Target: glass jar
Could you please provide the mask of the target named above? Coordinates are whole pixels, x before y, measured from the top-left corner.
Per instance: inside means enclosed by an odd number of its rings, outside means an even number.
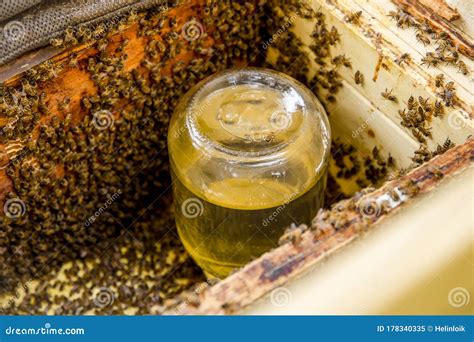
[[[278,239],[291,223],[309,223],[323,203],[327,166],[331,140],[330,129],[324,109],[313,93],[300,83],[286,75],[272,70],[257,68],[226,70],[202,81],[191,89],[179,102],[171,119],[168,135],[168,145],[171,169],[176,223],[179,235],[187,251],[208,276],[225,277],[235,268],[240,267],[269,250],[278,246]]]

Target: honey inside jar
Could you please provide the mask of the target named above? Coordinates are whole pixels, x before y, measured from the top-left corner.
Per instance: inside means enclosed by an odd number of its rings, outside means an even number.
[[[285,75],[264,69],[249,68],[221,73],[203,81],[182,98],[172,118],[168,137],[177,230],[184,246],[196,262],[208,275],[221,278],[267,251],[277,246],[278,239],[291,223],[309,223],[323,203],[330,134],[328,123],[324,111],[313,95],[299,83]]]

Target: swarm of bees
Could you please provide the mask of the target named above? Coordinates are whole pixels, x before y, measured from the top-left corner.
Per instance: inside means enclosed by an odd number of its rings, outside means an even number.
[[[404,127],[408,128],[416,139],[421,143],[426,143],[426,138],[432,138],[431,129],[428,124],[428,120],[433,116],[438,117],[442,116],[443,112],[443,107],[441,103],[437,101],[433,103],[427,98],[418,97],[418,99],[412,96],[410,96],[407,102],[407,106],[404,110],[399,110],[399,114],[402,120],[400,124]]]
[[[357,185],[361,188],[369,186],[379,186],[386,178],[390,169],[395,169],[395,160],[390,154],[385,159],[377,147],[374,147],[369,155],[362,155],[352,144],[342,143],[338,138],[332,142],[331,149],[331,155],[337,171],[334,176],[339,179],[354,180]],[[331,201],[326,203],[332,203]]]
[[[422,65],[427,65],[428,67],[437,66],[443,63],[450,64],[457,67],[458,71],[465,75],[470,73],[467,66],[463,61],[459,60],[458,46],[453,41],[446,32],[437,32],[433,29],[428,21],[420,22],[401,9],[397,11],[390,11],[388,15],[389,17],[397,22],[397,26],[403,28],[414,27],[416,31],[416,39],[425,46],[431,45],[435,41],[438,45],[434,51],[428,51],[425,56],[421,59]],[[400,65],[403,61],[402,56],[407,59],[407,54],[405,54],[395,60],[396,63]]]
[[[351,61],[344,55],[339,55],[332,58],[331,47],[340,42],[340,35],[335,27],[328,28],[325,22],[325,18],[324,14],[320,12],[315,12],[316,22],[311,37],[313,41],[309,47],[315,56],[315,62],[321,66],[313,77],[308,83],[309,88],[316,92],[321,88],[327,90],[326,100],[332,103],[336,101],[335,95],[342,86],[342,79],[337,69],[342,65],[348,68],[352,68]],[[296,41],[298,46],[291,49],[299,52],[287,55],[298,55],[297,61],[307,54],[301,50],[301,43],[297,37],[292,36],[290,41],[280,48],[280,51],[286,51],[287,47],[291,47]],[[297,67],[301,70],[307,71],[307,68]],[[333,64],[335,67],[329,67],[328,64]],[[291,64],[295,65],[293,57]]]
[[[449,137],[448,137],[442,145],[438,144],[436,150],[434,151],[429,151],[429,150],[425,143],[420,145],[419,149],[414,152],[414,156],[411,158],[413,162],[417,165],[420,165],[430,160],[434,157],[436,156],[444,153],[456,145],[451,141]]]

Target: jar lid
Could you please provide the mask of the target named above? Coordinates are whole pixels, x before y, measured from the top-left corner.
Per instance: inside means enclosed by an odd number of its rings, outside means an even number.
[[[329,142],[329,127],[324,110],[313,94],[297,81],[279,72],[261,68],[229,69],[228,70],[210,77],[199,84],[196,91],[189,97],[186,109],[186,125],[194,141],[201,149],[211,149],[229,156],[234,156],[250,161],[283,153],[290,147],[294,148],[294,144],[310,143],[297,138],[305,137],[305,130],[312,130],[311,135],[318,138],[322,148],[320,159],[325,159]]]

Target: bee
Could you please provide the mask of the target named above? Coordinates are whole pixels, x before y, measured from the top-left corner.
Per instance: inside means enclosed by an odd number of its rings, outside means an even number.
[[[443,144],[442,147],[445,150],[447,150],[453,147],[454,147],[454,143],[448,138],[450,137],[448,137]]]
[[[417,103],[414,97],[413,98],[412,94],[408,100],[407,105],[408,110],[410,110],[414,109],[415,106],[417,106]]]
[[[389,153],[388,157],[387,162],[388,167],[395,167],[396,162],[394,157]]]
[[[82,99],[82,103],[85,108],[87,109],[91,109],[92,107],[92,105],[88,98],[87,99],[86,97]]]
[[[445,103],[445,105],[449,107],[453,105],[454,103],[455,95],[453,91],[448,89],[444,89],[444,90],[441,94],[440,93],[441,97]]]
[[[393,102],[397,102],[398,100],[396,96],[392,94],[392,92],[393,90],[388,91],[387,87],[386,89],[385,87],[385,91],[381,93],[381,95],[383,98]]]
[[[92,33],[92,37],[95,39],[99,39],[103,36],[106,31],[106,26],[102,23],[98,25],[97,25],[94,29]]]
[[[77,53],[73,52],[70,55],[68,65],[73,68],[79,67],[78,66],[78,62]]]
[[[425,54],[427,55],[421,59],[422,65],[427,64],[428,67],[435,66],[437,66],[439,63],[439,58],[432,53],[433,52],[429,52]]]
[[[445,141],[442,146],[438,144],[436,152],[436,154],[441,154],[445,152],[455,146],[455,144],[451,141],[449,137],[445,140]]]
[[[448,64],[456,64],[458,58],[457,56],[449,55],[443,55],[439,57],[442,61],[447,63]]]
[[[435,179],[439,180],[443,178],[444,176],[443,172],[438,169],[440,168],[434,167],[436,168],[429,169],[429,171],[433,176]]]
[[[67,27],[69,28],[66,28],[63,41],[65,45],[69,46],[76,45],[78,42],[77,38],[75,37],[74,30],[72,27]]]
[[[403,54],[399,56],[399,57],[395,59],[395,63],[399,64],[397,65],[402,65],[405,61],[405,63],[411,60],[411,56],[407,53],[403,53]]]
[[[419,106],[417,111],[418,115],[419,118],[421,118],[417,121],[421,121],[420,122],[425,120],[426,118],[425,111],[423,107],[421,106]]]
[[[362,11],[356,11],[358,12],[353,12],[345,16],[345,18],[344,18],[346,22],[356,24],[354,25],[358,25],[360,24],[360,20],[362,13]]]
[[[447,83],[446,82],[445,89],[453,91],[455,88],[454,82],[452,81],[451,81]]]
[[[430,138],[430,139],[432,138],[431,127],[426,127],[425,124],[427,122],[423,122],[423,125],[419,124],[417,127],[420,132],[426,137]]]
[[[426,107],[427,104],[429,100],[429,98],[424,99],[424,98],[420,96],[418,97],[418,101],[420,105],[420,106],[425,107]]]
[[[421,24],[418,24],[417,29],[416,27],[417,32],[422,32],[426,34],[431,35],[435,33],[431,26],[430,27],[429,21],[425,19]]]
[[[59,103],[58,108],[62,111],[69,109],[70,99],[71,101],[70,97],[66,97]]]
[[[346,67],[351,68],[352,66],[349,58],[345,57],[345,55],[338,55],[332,59],[332,63],[336,65],[343,65]]]
[[[281,245],[286,244],[284,243],[290,242],[294,245],[298,245],[299,243],[302,239],[302,235],[306,227],[304,225],[302,226],[296,226],[296,224],[292,224],[284,233],[280,238],[278,242],[280,246]]]
[[[416,36],[417,40],[423,44],[425,46],[430,44],[431,43],[430,39],[423,34],[423,33],[420,32],[416,34]]]
[[[340,41],[340,35],[335,27],[333,26],[330,31],[328,35],[329,44],[332,45],[333,45]]]
[[[444,112],[444,108],[442,102],[440,101],[435,101],[434,107],[434,111],[433,115],[436,117],[440,117],[442,116]]]
[[[364,83],[364,75],[358,70],[357,70],[354,76],[354,79],[356,84],[360,84],[363,85]]]
[[[57,38],[55,38],[50,40],[50,45],[54,46],[52,47],[62,48],[64,46],[64,42],[63,39]]]
[[[406,12],[401,10],[396,14],[398,15],[396,19],[397,25],[397,27],[401,28],[410,27],[415,24],[415,23],[412,17]]]
[[[398,110],[399,116],[403,119],[405,119],[407,116],[406,109],[402,109],[404,110]]]
[[[462,61],[458,61],[457,64],[458,68],[458,72],[459,71],[464,75],[468,75],[469,73],[469,71],[466,64]]]
[[[424,160],[425,161],[423,157],[419,155],[415,154],[411,159],[413,162],[419,165],[423,164]]]
[[[437,41],[441,40],[451,43],[450,38],[448,33],[444,31],[442,31],[440,32],[436,34],[435,33]]]
[[[426,143],[426,140],[422,133],[416,128],[412,128],[411,131],[412,135],[417,139],[417,141],[423,144]]]
[[[80,25],[82,26],[79,26],[76,33],[78,37],[79,37],[84,41],[90,40],[92,37],[92,33],[90,29],[84,25]]]
[[[426,161],[432,158],[432,154],[428,149],[426,145],[422,144],[423,145],[420,145],[419,149],[414,152],[415,156],[416,155],[422,156],[425,160]]]
[[[450,81],[452,82],[449,82],[444,85],[444,89],[440,92],[438,94],[443,100],[445,103],[445,105],[449,107],[453,105],[455,100],[455,89],[454,82]]]
[[[435,78],[435,86],[439,88],[440,87],[444,85],[444,74],[438,74]]]
[[[398,20],[399,16],[399,13],[395,11],[389,11],[388,15],[391,19],[392,20],[396,20],[394,21]]]

